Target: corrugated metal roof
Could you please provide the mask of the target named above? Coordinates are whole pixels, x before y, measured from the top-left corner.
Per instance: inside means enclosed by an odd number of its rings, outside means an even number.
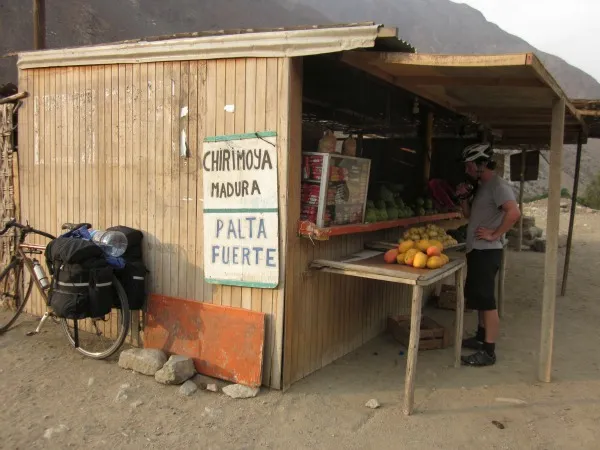
[[[292,57],[316,55],[358,49],[374,48],[408,52],[415,52],[414,47],[404,41],[397,39],[397,29],[384,27],[371,22],[366,23],[263,29],[226,30],[186,33],[125,41],[114,43],[72,48],[56,49],[19,53],[18,65],[19,69],[107,64],[152,62],[164,60],[193,60],[250,57]]]

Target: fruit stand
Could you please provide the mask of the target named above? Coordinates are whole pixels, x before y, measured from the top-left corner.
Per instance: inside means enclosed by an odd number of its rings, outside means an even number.
[[[455,275],[457,290],[456,324],[455,335],[455,367],[460,367],[460,361],[464,311],[463,274],[465,263],[462,258],[451,259],[441,267],[436,269],[417,268],[402,264],[394,264],[384,261],[384,256],[394,251],[397,255],[397,250],[391,250],[385,253],[374,251],[364,251],[335,260],[315,260],[310,265],[312,269],[335,274],[391,282],[410,286],[412,290],[411,319],[405,382],[404,413],[409,416],[413,411],[414,397],[414,384],[419,346],[419,340],[424,288],[450,276]]]

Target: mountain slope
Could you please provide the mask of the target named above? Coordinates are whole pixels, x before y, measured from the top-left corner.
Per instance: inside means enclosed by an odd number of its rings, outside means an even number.
[[[181,32],[241,28],[289,26],[307,24],[324,24],[332,21],[309,6],[293,4],[278,0],[252,0],[251,4],[246,0],[62,0],[47,2],[47,47],[52,48],[86,45]],[[33,44],[31,0],[0,0],[0,54],[31,49]],[[0,59],[0,84],[10,81],[16,82],[17,74],[15,66],[16,58]]]
[[[535,51],[566,92],[570,98],[600,98],[600,83],[583,71],[570,65],[558,57],[541,52],[520,38],[506,32],[493,23],[487,21],[481,12],[467,5],[454,3],[447,0],[287,0],[293,4],[313,7],[337,22],[350,22],[364,20],[372,20],[390,26],[396,26],[400,36],[415,46],[420,53],[511,53]]]

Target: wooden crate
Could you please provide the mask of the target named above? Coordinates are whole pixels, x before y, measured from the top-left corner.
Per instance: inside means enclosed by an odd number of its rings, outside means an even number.
[[[440,294],[437,300],[436,306],[441,309],[456,310],[457,295],[456,294],[456,287],[453,285],[442,285]]]
[[[429,317],[423,316],[421,320],[419,350],[429,350],[447,348],[450,344],[451,339],[447,330],[442,326]],[[411,318],[406,314],[401,316],[388,317],[388,331],[393,335],[395,339],[406,347],[409,345],[410,329],[410,324]]]

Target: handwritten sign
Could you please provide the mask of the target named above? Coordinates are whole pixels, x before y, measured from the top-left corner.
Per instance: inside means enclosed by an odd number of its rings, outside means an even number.
[[[202,158],[204,205],[204,262],[205,278],[208,283],[249,287],[276,288],[279,282],[279,230],[276,132],[259,132],[239,135],[210,137],[205,139]]]

